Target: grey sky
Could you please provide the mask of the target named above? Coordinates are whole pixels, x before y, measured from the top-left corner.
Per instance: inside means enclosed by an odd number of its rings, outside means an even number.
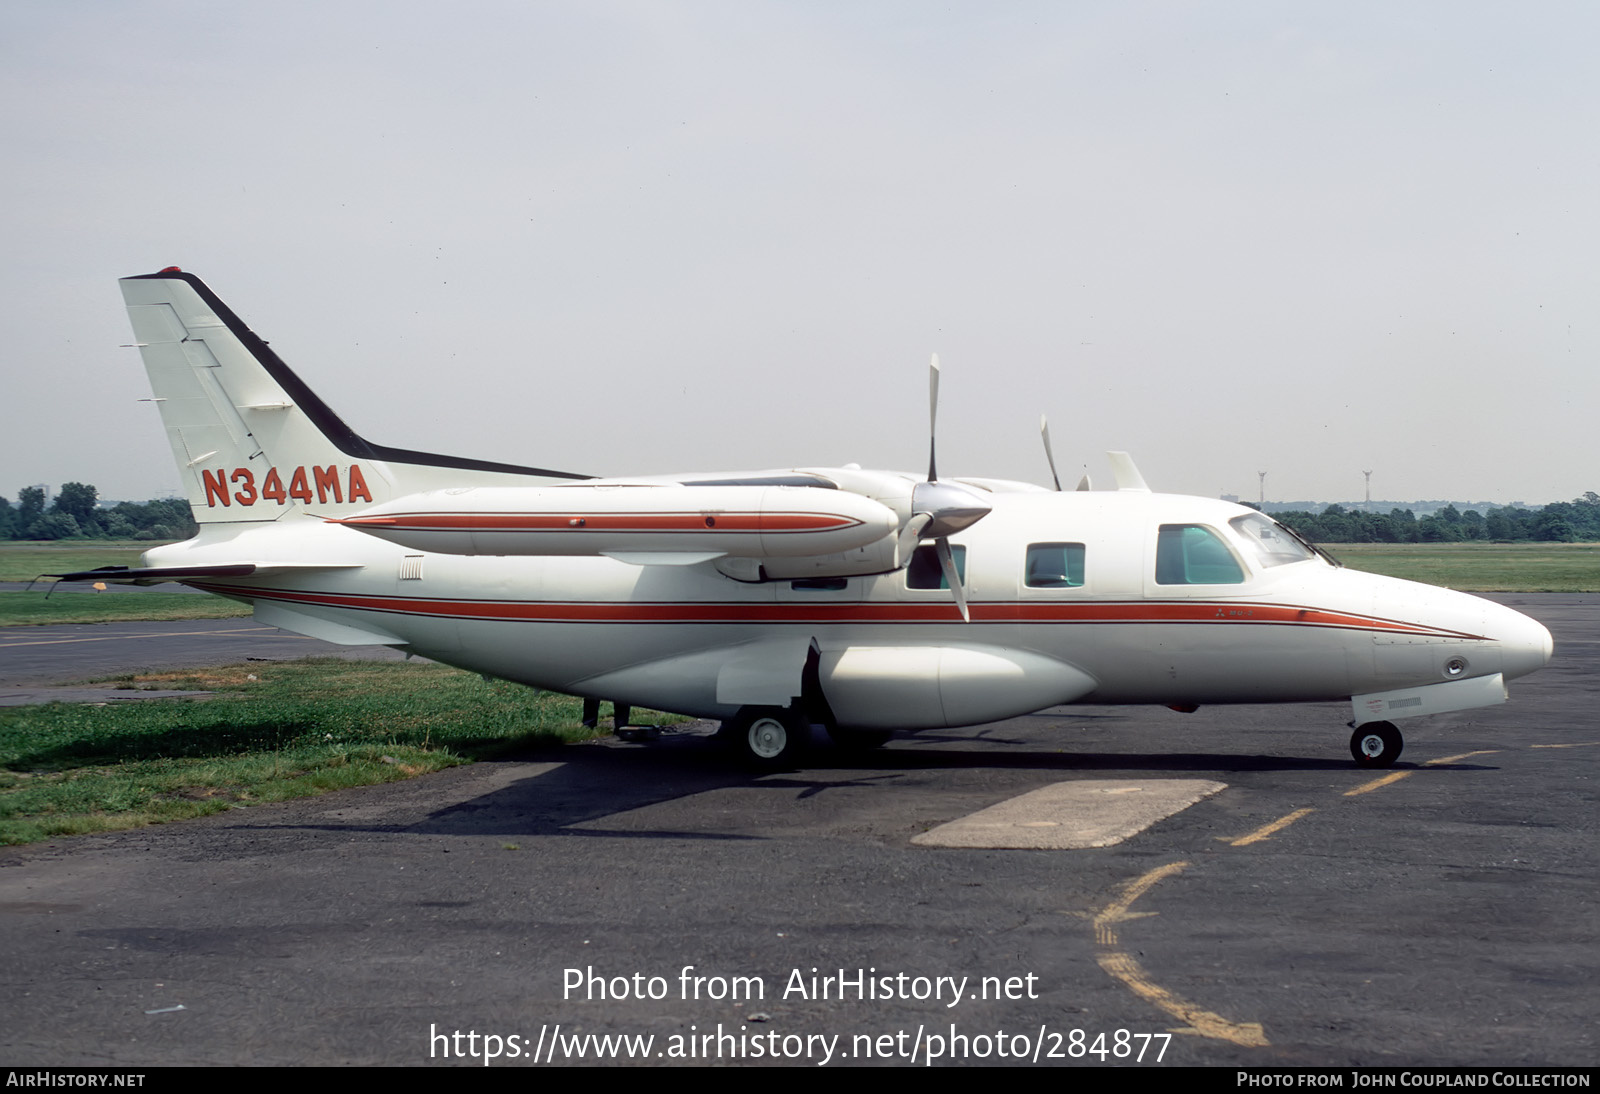
[[[108,497],[147,498],[178,484],[127,328],[114,278],[175,264],[201,275],[359,431],[383,443],[604,474],[840,464],[917,469],[925,465],[927,354],[943,360],[940,472],[1047,480],[1036,423],[1047,412],[1063,475],[1088,469],[1105,484],[1104,449],[1129,449],[1156,490],[1255,497],[1257,470],[1269,470],[1268,498],[1359,498],[1366,467],[1378,497],[1548,501],[1600,488],[1594,430],[1600,128],[1594,58],[1600,9],[1583,3],[462,3],[10,3],[0,9],[0,136],[4,149],[6,423],[0,435],[0,492],[37,482],[90,481]]]

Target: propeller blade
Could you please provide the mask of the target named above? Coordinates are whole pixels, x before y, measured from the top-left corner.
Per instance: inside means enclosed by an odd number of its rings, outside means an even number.
[[[954,595],[955,600],[964,621],[970,623],[970,616],[966,596],[948,539],[940,536],[936,541],[936,549],[946,581]]]
[[[919,543],[922,533],[934,519],[931,513],[916,513],[907,522],[899,534],[897,540],[895,564],[897,569],[907,566]]]
[[[936,431],[940,369],[938,355],[931,355],[929,381],[930,445],[928,479],[912,488],[911,516],[898,534],[896,544],[896,567],[906,567],[922,538],[933,538],[944,576],[965,621],[971,622],[966,596],[947,536],[967,528],[992,510],[989,504],[969,489],[955,484],[938,482],[936,466]]]
[[[1057,492],[1062,492],[1062,487],[1054,460],[1048,428],[1047,418],[1041,414],[1041,433],[1047,459]]]

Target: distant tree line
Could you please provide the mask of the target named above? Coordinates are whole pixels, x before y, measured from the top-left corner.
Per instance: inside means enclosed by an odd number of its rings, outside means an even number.
[[[96,487],[76,482],[64,484],[48,507],[42,487],[24,487],[19,493],[16,505],[0,497],[0,539],[27,540],[97,539],[176,540],[192,537],[198,530],[187,499],[159,499],[142,503],[122,502],[108,508],[99,508]]]
[[[1493,508],[1482,514],[1475,510],[1459,511],[1453,504],[1419,519],[1409,510],[1396,508],[1384,514],[1332,505],[1318,515],[1307,511],[1277,512],[1274,517],[1311,541],[1322,543],[1557,542],[1600,542],[1600,494],[1590,491],[1571,502],[1555,502],[1540,508]]]

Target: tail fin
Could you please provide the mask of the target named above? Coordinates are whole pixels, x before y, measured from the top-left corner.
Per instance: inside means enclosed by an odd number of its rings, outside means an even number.
[[[587,479],[586,475],[404,450],[373,444],[354,432],[198,278],[172,266],[157,273],[126,278],[120,282],[138,344],[196,520],[201,523],[270,521],[297,510],[336,517],[410,493],[456,486],[530,485],[529,479]]]

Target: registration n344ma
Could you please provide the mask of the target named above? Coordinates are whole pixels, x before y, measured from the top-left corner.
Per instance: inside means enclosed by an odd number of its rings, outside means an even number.
[[[989,478],[939,478],[931,449],[927,476],[844,466],[608,479],[376,445],[356,434],[195,275],[171,268],[121,281],[142,358],[200,531],[192,540],[147,551],[137,568],[75,572],[64,579],[147,583],[175,580],[249,603],[261,622],[340,644],[381,644],[527,685],[725,721],[728,734],[756,764],[793,765],[819,724],[841,745],[879,745],[894,731],[981,724],[1068,703],[1173,705],[1350,700],[1353,756],[1363,766],[1391,765],[1403,747],[1394,720],[1504,702],[1507,681],[1548,664],[1553,640],[1535,620],[1476,596],[1340,569],[1265,515],[1221,500],[1152,493],[1125,454],[1111,453],[1116,489],[1066,491]]]

